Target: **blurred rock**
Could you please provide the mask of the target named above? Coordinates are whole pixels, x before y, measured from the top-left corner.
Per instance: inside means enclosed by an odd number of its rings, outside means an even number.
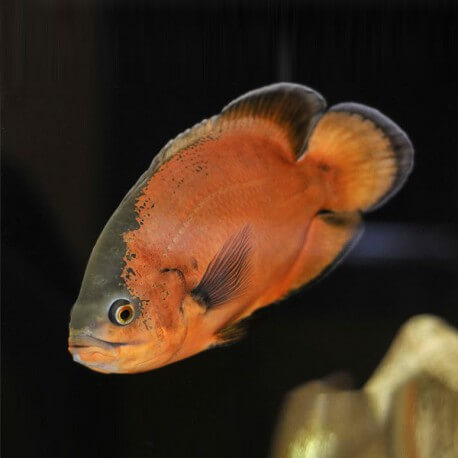
[[[458,457],[458,332],[436,316],[421,315],[411,319],[402,327],[376,371],[361,390],[346,390],[331,380],[309,382],[290,393],[285,403],[276,432],[272,453],[272,458],[373,458],[454,458]]]

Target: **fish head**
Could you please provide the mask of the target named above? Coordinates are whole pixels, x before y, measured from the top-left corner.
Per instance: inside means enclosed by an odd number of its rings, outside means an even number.
[[[154,255],[145,248],[135,253],[137,265],[143,267],[143,271],[135,272],[128,260],[135,254],[129,252],[125,239],[129,231],[135,230],[134,217],[127,218],[125,209],[121,208],[116,211],[103,230],[91,254],[85,273],[79,295],[71,311],[69,330],[69,350],[75,361],[95,371],[106,373],[131,373],[147,371],[166,364],[179,349],[187,330],[185,314],[182,309],[184,294],[184,282],[181,272],[170,269],[160,269],[153,263]]]

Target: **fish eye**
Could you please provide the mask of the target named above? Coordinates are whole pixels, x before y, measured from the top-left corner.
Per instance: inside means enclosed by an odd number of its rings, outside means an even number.
[[[128,300],[122,299],[118,299],[111,305],[109,313],[109,318],[114,324],[124,326],[130,324],[133,320],[135,315],[135,311],[134,307]]]

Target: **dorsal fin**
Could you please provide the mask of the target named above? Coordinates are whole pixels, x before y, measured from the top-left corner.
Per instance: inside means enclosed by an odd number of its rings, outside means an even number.
[[[189,128],[167,143],[154,158],[147,172],[150,175],[157,171],[157,169],[181,151],[199,142],[204,141],[218,134],[217,123],[219,116],[216,115],[208,119],[205,119]]]
[[[314,90],[305,86],[289,83],[278,83],[251,91],[229,103],[220,114],[204,120],[180,134],[166,144],[154,159],[147,173],[151,174],[176,154],[194,144],[218,137],[225,130],[233,128],[249,127],[254,123],[264,120],[278,127],[286,139],[295,158],[299,158],[304,151],[309,137],[314,127],[326,106],[324,98]]]
[[[223,121],[229,121],[242,119],[255,120],[260,118],[268,120],[278,125],[284,130],[295,157],[299,158],[305,149],[308,138],[320,116],[326,107],[326,103],[323,97],[312,89],[301,85],[289,83],[278,83],[251,91],[233,101],[224,108],[220,116]]]

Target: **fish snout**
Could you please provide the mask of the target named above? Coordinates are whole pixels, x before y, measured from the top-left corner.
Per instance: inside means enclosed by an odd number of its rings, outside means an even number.
[[[73,336],[71,331],[68,341],[70,352],[74,349],[83,348],[87,348],[96,347],[110,352],[118,348],[119,346],[124,345],[123,343],[113,342],[106,341],[87,334],[73,334]]]
[[[70,328],[70,333],[68,341],[68,349],[75,362],[82,364],[94,370],[101,372],[115,372],[114,363],[119,357],[120,347],[126,345],[125,343],[107,341],[96,337],[84,331],[76,331]]]

